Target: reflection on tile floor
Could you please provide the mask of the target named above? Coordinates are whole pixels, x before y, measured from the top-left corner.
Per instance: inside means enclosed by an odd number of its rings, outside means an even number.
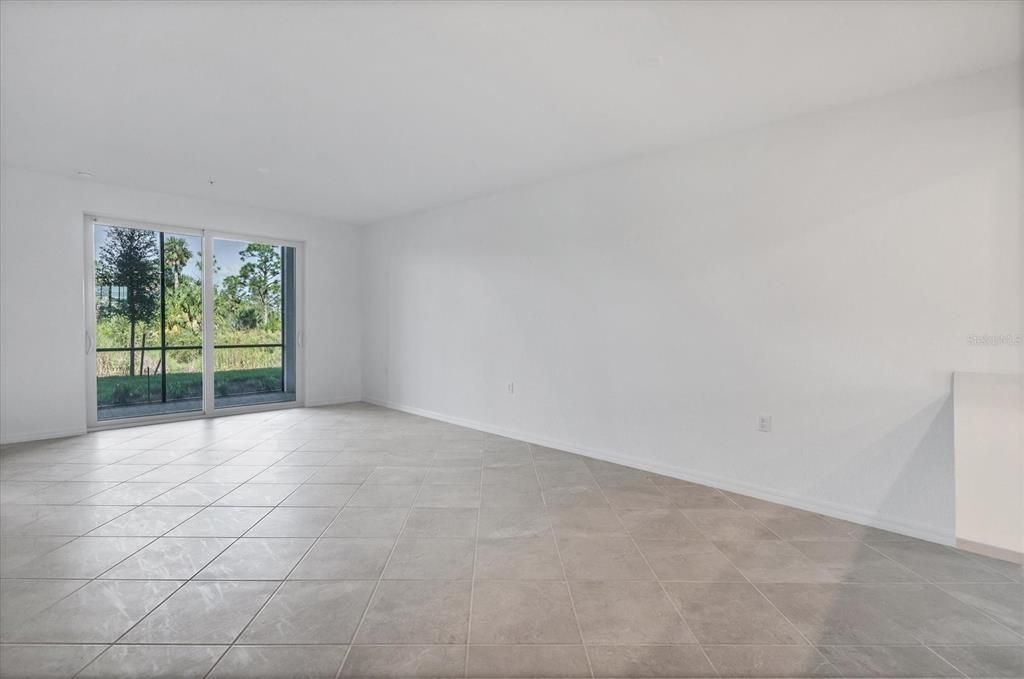
[[[0,454],[0,668],[3,677],[440,677],[724,677],[729,676],[1024,677],[1024,582],[1020,566],[645,472],[367,405],[283,411],[142,427],[5,447]]]

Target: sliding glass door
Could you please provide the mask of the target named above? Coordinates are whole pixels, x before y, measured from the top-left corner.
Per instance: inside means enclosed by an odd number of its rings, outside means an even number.
[[[294,248],[249,241],[219,239],[214,239],[214,395],[215,408],[290,401],[295,401],[295,349]]]
[[[297,291],[297,246],[288,244],[217,237],[209,233],[90,218],[87,222],[87,290],[90,300],[88,352],[90,424],[187,413],[210,414],[217,410],[297,401],[300,336]]]

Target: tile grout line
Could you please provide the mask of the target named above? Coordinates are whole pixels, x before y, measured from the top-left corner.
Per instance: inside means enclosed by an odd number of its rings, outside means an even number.
[[[416,502],[425,484],[421,482],[406,511],[406,515],[398,532],[395,536],[393,545],[386,558],[376,582],[363,609],[362,613],[353,631],[347,647],[335,675],[336,679],[340,678],[351,655],[352,648],[360,631],[384,578],[384,574],[397,548],[399,541],[404,533],[410,517],[415,507]],[[361,486],[366,484],[366,479]]]
[[[1024,643],[1024,635],[1018,632],[993,616],[980,607],[960,599],[945,589],[943,585],[959,584],[976,585],[985,585],[989,584],[1000,585],[1015,585],[1019,587],[1024,587],[1023,583],[1015,583],[1008,579],[1004,582],[995,581],[991,582],[973,582],[969,581],[955,582],[938,582],[931,579],[897,561],[892,557],[879,550],[870,543],[864,543],[868,548],[922,579],[923,583],[930,585],[992,621],[1016,636]],[[988,569],[979,564],[982,569],[997,575],[1004,577]],[[927,645],[923,640],[922,644]]]
[[[576,608],[574,599],[555,530],[549,514],[547,502],[537,467],[533,444],[527,444],[531,459],[531,463],[541,496],[541,501],[551,532],[552,539],[555,545],[555,549],[560,565],[563,577],[562,581],[566,589],[578,632],[590,675],[592,679],[596,676],[593,667],[586,639],[583,634],[582,625]]]
[[[215,555],[200,568],[196,572],[192,577],[180,583],[178,587],[175,588],[164,597],[149,611],[144,615],[134,624],[127,629],[116,639],[112,643],[106,644],[106,648],[75,673],[76,676],[83,672],[87,667],[91,665],[117,643],[121,639],[156,610],[162,606],[169,598],[179,591],[210,563],[217,558],[240,538],[236,538],[222,550]],[[204,510],[200,509],[171,528],[162,535],[154,538],[148,542],[139,549],[126,556],[122,559],[105,570],[87,582],[83,587],[93,582],[100,581],[103,575],[126,561],[136,554],[150,546],[170,532],[187,521],[194,516]],[[158,580],[154,581],[148,580],[132,580],[136,582],[175,582],[172,580]],[[138,508],[146,504],[141,505],[137,505],[127,512],[110,520],[112,521],[125,515]],[[167,491],[168,492],[182,485],[188,481],[183,481]],[[114,582],[119,581],[116,579],[104,580],[107,581]],[[97,527],[98,528],[111,522],[110,521]],[[55,603],[46,609],[47,610],[57,603]],[[78,592],[81,588],[74,590]],[[211,505],[207,505],[208,508]],[[115,462],[114,464],[119,464]]]
[[[667,591],[661,579],[651,565],[647,557],[639,547],[635,538],[623,521],[619,511],[609,500],[602,484],[588,467],[596,485],[612,513],[616,518],[624,532],[629,538],[634,548],[641,557],[658,584],[663,595],[672,607],[695,640],[698,647],[714,673],[716,677],[721,677],[721,673],[712,661],[702,643],[697,637],[688,621]],[[668,498],[671,504],[672,500],[654,483],[650,484],[664,497]]]
[[[474,537],[473,562],[470,591],[465,654],[463,676],[469,678],[469,662],[470,646],[472,639],[472,628],[473,610],[478,558],[479,534],[480,519],[483,506],[483,443],[481,443],[480,481],[478,486],[479,492],[479,501],[476,510],[476,519]]]
[[[342,506],[338,508],[331,520],[328,521],[320,533],[310,544],[300,557],[297,559],[283,579],[278,582],[277,585],[270,594],[257,609],[255,613],[250,618],[230,643],[226,647],[217,659],[211,666],[208,671],[204,674],[204,678],[209,676],[222,661],[225,657],[235,645],[252,623],[260,614],[281,589],[288,580],[288,578],[295,569],[314,547],[338,517],[351,497],[351,495]],[[244,533],[225,549],[228,549],[242,539],[247,532],[256,526],[266,518],[274,510],[271,509]],[[286,495],[275,508],[280,507],[284,501],[298,490],[303,484],[299,483],[296,488]],[[307,480],[318,472],[314,471],[305,479]],[[199,575],[200,570],[195,575]],[[359,484],[360,488],[363,485]]]
[[[807,645],[813,652],[817,653],[824,663],[836,670],[837,674],[841,674],[840,670],[834,666],[829,659],[825,657],[796,624],[769,598],[764,593],[735,563],[724,551],[719,550],[725,558],[754,590],[797,632]],[[786,541],[769,529],[768,529],[781,542],[786,543]]]
[[[945,589],[945,586],[953,583],[941,583],[935,582],[918,574],[914,571],[888,555],[881,552],[878,546],[867,542],[853,535],[853,529],[850,530],[850,541],[862,544],[867,547],[868,547],[871,552],[879,554],[885,558],[887,562],[891,562],[904,570],[914,574],[916,576],[921,577],[922,584],[929,586],[949,597],[951,601],[955,598],[960,604],[964,604],[968,608],[988,620],[995,623],[1000,627],[1009,629],[1015,638],[1019,636],[1016,632],[1003,623],[998,620],[992,615],[975,605],[958,599]],[[818,649],[818,647],[813,644],[811,644],[809,638],[800,631],[792,622],[788,617],[784,615],[780,609],[776,606],[774,604],[754,582],[741,571],[739,571],[744,580],[764,597],[769,603],[788,623],[794,627],[801,636],[808,644],[810,648]],[[479,532],[481,507],[478,507],[477,526],[477,531],[474,537],[474,554],[473,575],[470,596],[470,608],[468,626],[471,625],[473,596],[473,589],[475,586],[476,577],[479,536]],[[227,646],[225,653],[237,644],[239,638],[252,624],[255,619],[278,592],[285,581],[281,581],[260,608],[254,616],[252,616],[243,628],[239,636]],[[929,649],[930,653],[934,654],[941,659],[943,663],[949,666],[958,673],[962,673],[952,663],[946,660],[933,648],[928,644],[926,644],[918,639],[918,644],[900,644],[897,646],[922,646]],[[388,556],[388,561],[389,563],[397,548],[397,543],[404,531],[412,512],[416,508],[412,507],[409,507],[406,513],[406,517],[402,527]],[[370,605],[372,602],[372,597],[375,596],[383,580],[383,567],[380,575],[369,600],[364,610],[359,622],[359,626],[362,626]],[[130,505],[127,511],[92,529],[90,532],[97,530],[101,527],[120,518],[133,511],[134,509],[150,505],[143,504],[141,505]],[[626,533],[630,538],[633,544],[640,554],[649,568],[650,568],[650,562],[642,551],[640,551],[636,540],[627,528]],[[93,663],[98,658],[101,656],[114,645],[102,642],[96,645],[101,646],[105,649],[85,666],[87,667]],[[558,551],[558,556],[562,566],[563,576],[563,581],[568,589],[569,583],[565,573],[565,567],[558,546],[556,538],[556,551]],[[213,557],[211,561],[216,560],[223,552],[229,548],[239,540],[245,537],[245,532],[242,535],[232,540],[230,544],[226,546],[223,550]],[[306,484],[305,483],[296,484],[296,487],[276,505],[273,506],[270,511],[273,511],[273,508],[280,507],[285,500],[299,488]],[[532,453],[533,448],[528,448],[531,452],[531,462],[533,465],[534,474],[537,478],[539,483],[539,478],[538,467],[536,463],[536,459]],[[623,517],[621,516],[622,512],[609,504],[610,507],[621,525],[625,526]],[[64,483],[77,483],[73,479],[80,478],[81,475],[69,480],[59,481],[54,481],[46,485],[45,487],[50,487]],[[110,488],[98,492],[102,493],[105,492],[125,483],[131,483],[135,476],[121,481],[117,482]],[[342,660],[342,666],[338,669],[339,674],[343,669],[351,650],[351,642],[345,652],[345,656]],[[226,460],[216,465],[211,465],[211,468],[200,474],[201,475],[225,465],[229,461],[234,458],[229,458]],[[55,548],[58,549],[62,546],[69,544],[75,540],[82,537],[90,537],[87,533],[86,535],[68,536],[70,539],[62,545]],[[468,655],[469,645],[469,638],[467,633],[466,655],[465,659],[466,667],[464,673],[468,675],[468,667],[469,659]],[[760,517],[753,511],[740,507],[743,511],[743,513],[750,516],[756,520],[760,520]],[[998,571],[992,571],[983,563],[974,564],[983,571],[992,572],[997,575],[999,575]],[[234,488],[226,493],[229,494],[247,483],[251,482],[252,476],[250,479],[239,484],[233,484]],[[153,610],[157,609],[165,603],[167,599],[180,589],[180,586],[166,598],[162,599]],[[289,574],[295,569],[309,551],[308,548],[292,568],[289,572]],[[340,513],[344,508],[344,504],[334,516],[334,518],[328,524],[328,529],[336,520]],[[272,645],[285,647],[311,645],[309,644],[270,644]],[[600,491],[604,497],[606,502],[608,497],[604,487],[599,482],[598,485]],[[165,532],[164,536],[159,536],[132,554],[135,554],[153,543],[153,541],[157,540],[167,535]],[[124,561],[131,558],[132,555],[129,555],[108,569],[104,573],[116,567]],[[1003,644],[984,644],[986,645],[999,646],[1003,645],[1016,648],[1018,644],[1012,643],[1007,643]],[[975,646],[980,644],[980,642],[976,642],[975,644],[963,643],[958,642],[954,644],[948,644],[954,646],[960,645],[969,646]],[[654,576],[661,586],[662,592],[665,593],[665,589],[664,584],[655,572]],[[330,431],[336,431],[338,427],[318,427],[325,432]],[[113,462],[102,466],[101,469],[110,466],[115,466],[124,462],[122,461]],[[325,532],[321,532],[320,536],[314,539],[313,544],[310,546],[310,550],[323,536]],[[218,500],[214,500],[214,502],[200,507],[200,510],[207,508],[213,507]],[[100,579],[103,573],[92,578],[88,579],[87,584]],[[168,644],[174,646],[184,646],[207,645],[209,644]],[[573,610],[577,623],[577,629],[580,629],[579,619],[574,607],[573,605]],[[420,495],[423,488],[424,484],[420,484],[415,497],[418,498]],[[301,422],[295,423],[289,425],[288,429],[295,427],[302,427]],[[169,462],[162,465],[157,465],[157,469],[165,467],[174,466]],[[33,642],[24,642],[33,645],[64,645],[63,643],[57,644],[37,644]],[[366,428],[358,430],[363,433],[372,432],[372,428]],[[672,602],[677,613],[682,617],[683,621],[688,623],[685,618]],[[734,562],[728,556],[723,555],[726,560],[735,567]],[[192,478],[177,484],[175,488],[179,486],[192,481]],[[546,501],[542,496],[541,501],[541,505],[547,509]],[[77,579],[75,578],[65,578],[49,579],[47,580],[58,580]],[[873,644],[877,646],[884,647],[892,646],[889,644]],[[1004,584],[1011,584],[1013,583],[1012,579],[1007,579]],[[62,597],[61,601],[74,593],[73,592],[72,592]],[[264,471],[278,463],[274,463],[267,467],[263,467]],[[266,514],[259,519],[255,525],[256,525],[266,517]],[[326,467],[323,465],[312,465],[322,469]],[[88,455],[90,451],[86,451],[81,454],[83,456]],[[698,646],[700,646],[702,651],[704,651],[703,645],[700,644],[698,639]],[[790,541],[786,540],[781,540],[785,544],[790,544]],[[147,617],[153,612],[151,611],[142,617],[145,618]],[[717,674],[717,670],[712,663],[711,667]],[[217,662],[219,663],[223,658],[223,652]],[[188,521],[190,517],[186,517],[181,523]],[[75,505],[56,505],[59,506],[77,506],[77,502]],[[127,537],[149,537],[147,536],[124,536]],[[246,451],[240,451],[238,455],[243,455]],[[195,572],[197,574],[202,571],[202,567]],[[360,483],[356,485],[361,488],[364,483]],[[142,435],[136,438],[145,438],[146,435]],[[175,529],[172,527],[166,532],[170,532]],[[481,468],[481,487],[483,482]],[[206,447],[212,447],[216,445],[215,443]],[[872,646],[872,644],[860,644],[867,646]],[[186,453],[185,458],[189,455],[194,453]],[[308,418],[304,421],[308,422],[312,418]],[[571,592],[570,590],[570,601],[572,604]],[[584,649],[586,652],[586,643],[584,642]],[[169,507],[178,506],[176,505],[166,505]],[[190,581],[194,579],[195,575],[188,580]],[[216,665],[215,663],[214,667],[211,667],[211,673]],[[609,486],[608,490],[610,490],[614,487]],[[947,644],[940,644],[937,646],[943,646]],[[253,446],[253,448],[259,445],[258,443]],[[830,662],[826,657],[825,662]],[[83,671],[86,668],[82,668],[79,672]],[[143,451],[139,454],[143,454],[147,451]],[[87,472],[83,475],[87,475],[91,472]],[[828,646],[828,644],[822,644],[822,646]],[[93,537],[104,537],[102,536],[90,536]],[[123,644],[126,645],[136,645],[134,644]],[[129,464],[131,463],[125,462],[123,464]],[[913,636],[917,639],[917,634]],[[193,505],[183,505],[186,506],[195,506]],[[87,499],[89,498],[83,498],[83,501]],[[90,505],[81,505],[86,507]],[[43,554],[51,553],[49,551]],[[387,564],[386,562],[384,568],[386,568]],[[353,641],[355,636],[353,632]],[[588,665],[590,661],[588,656]],[[412,502],[415,504],[416,499]],[[784,646],[792,646],[790,645],[781,645]],[[319,438],[312,440],[320,440]],[[197,453],[201,451],[193,451]],[[664,490],[660,492],[664,494]],[[481,498],[481,506],[482,504],[482,496]],[[92,505],[96,507],[100,505]],[[187,580],[182,586],[188,582]],[[869,585],[872,583],[864,583]],[[645,644],[637,644],[641,646]],[[707,655],[705,651],[705,659]],[[593,668],[591,668],[591,672],[593,672]],[[300,444],[300,447],[305,444]],[[169,490],[164,492],[171,492]],[[253,529],[251,526],[249,530]],[[582,640],[582,633],[581,635],[581,642]],[[83,462],[82,464],[88,464]],[[143,472],[144,474],[149,472]],[[209,563],[206,564],[208,567]],[[151,450],[156,450],[155,448]],[[162,646],[163,644],[158,644]]]
[[[201,507],[201,509],[171,528],[162,535],[155,538],[142,547],[102,572],[90,581],[90,583],[95,581],[112,582],[122,581],[135,582],[180,582],[180,585],[163,598],[149,611],[127,629],[112,642],[107,645],[107,648],[90,661],[87,665],[76,672],[76,675],[85,670],[88,666],[92,664],[108,650],[116,645],[122,639],[164,604],[169,599],[191,582],[195,581],[196,577],[208,566],[244,537],[245,533],[233,538],[214,536],[195,536],[194,539],[212,538],[213,539],[231,539],[231,542],[215,554],[193,573],[191,577],[180,581],[175,579],[170,579],[162,580],[136,579],[128,580],[112,578],[110,579],[101,579],[103,575],[109,572],[151,545],[160,539],[164,538],[169,533],[206,509],[215,506],[215,503],[247,482],[242,482],[226,493],[207,505]],[[267,510],[246,532],[263,520],[275,508],[281,504],[279,502],[278,505],[270,506]],[[155,506],[186,507],[192,507],[197,505],[152,505]],[[175,488],[189,482],[189,479],[178,484]],[[150,505],[143,504],[135,507],[136,508]],[[182,536],[187,538],[191,536]]]

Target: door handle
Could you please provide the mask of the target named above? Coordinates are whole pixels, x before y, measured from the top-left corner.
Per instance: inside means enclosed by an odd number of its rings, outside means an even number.
[[[86,355],[90,354],[92,350],[93,346],[92,337],[90,331],[85,331],[85,351]]]

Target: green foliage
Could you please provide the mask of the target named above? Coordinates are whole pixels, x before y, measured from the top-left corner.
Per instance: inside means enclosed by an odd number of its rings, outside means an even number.
[[[100,407],[115,406],[160,402],[161,396],[159,376],[148,377],[140,375],[135,377],[121,376],[101,377],[97,379],[97,399]],[[281,390],[281,371],[279,367],[225,371],[218,372],[215,379],[215,392],[219,397]],[[168,373],[167,378],[167,397],[169,401],[188,399],[198,399],[202,397],[202,372],[186,372],[182,373]]]
[[[155,232],[128,228],[108,227],[106,240],[100,251],[96,264],[97,282],[108,290],[106,299],[99,298],[98,313],[100,318],[122,318],[128,323],[128,346],[133,348],[128,372],[134,376],[136,370],[134,349],[137,329],[153,321],[157,314],[160,302],[159,253]],[[141,344],[145,346],[147,334],[143,331]],[[116,296],[111,293],[115,289],[119,292]]]
[[[155,232],[108,227],[106,242],[97,254],[97,347],[135,348],[135,352],[97,352],[97,397],[100,406],[123,405],[160,401],[161,373],[166,369],[168,401],[202,397],[202,350],[173,348],[202,345],[203,289],[201,277],[203,254],[185,239],[167,235],[164,240],[164,305],[166,354],[161,354],[159,249]],[[237,274],[220,277],[216,257],[212,261],[217,282],[214,293],[216,345],[276,344],[282,340],[282,265],[281,248],[250,242],[239,254],[242,263]],[[283,359],[280,348],[235,347],[214,350],[215,390],[218,396],[280,390]]]
[[[175,237],[166,237],[164,243],[164,255],[165,285],[171,290],[176,291],[179,285],[182,273],[192,257],[192,253],[184,239]]]

